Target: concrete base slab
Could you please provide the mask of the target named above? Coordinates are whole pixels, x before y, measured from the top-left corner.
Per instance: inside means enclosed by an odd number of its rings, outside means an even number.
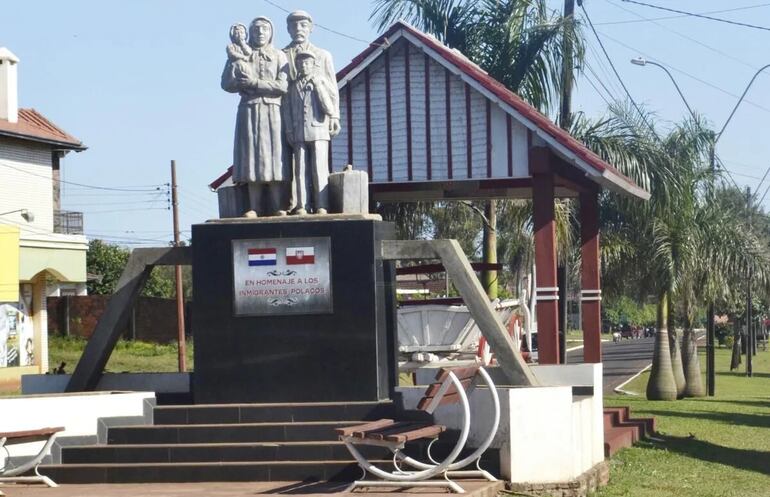
[[[139,496],[162,497],[220,497],[251,496],[261,494],[276,494],[321,495],[335,494],[341,496],[365,495],[374,497],[395,494],[417,494],[427,497],[437,496],[446,497],[446,492],[427,488],[403,489],[395,488],[391,490],[379,489],[372,491],[361,489],[353,493],[342,493],[349,483],[341,482],[244,482],[234,483],[213,482],[208,483],[108,484],[65,484],[55,488],[46,488],[39,485],[10,485],[0,487],[10,497],[134,497]],[[466,491],[465,497],[496,497],[499,491],[503,489],[503,482],[463,480],[459,482]]]

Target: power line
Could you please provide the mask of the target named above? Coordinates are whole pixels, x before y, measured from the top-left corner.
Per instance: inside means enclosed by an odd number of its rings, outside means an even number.
[[[746,61],[705,43],[695,38],[691,37],[662,24],[657,22],[653,19],[647,18],[630,9],[628,9],[610,0],[604,0],[615,7],[629,13],[646,21],[650,21],[657,26],[678,36],[714,52],[726,58],[730,59],[756,71],[756,67],[752,64]],[[731,11],[735,9],[727,9]],[[763,4],[766,6],[770,4]]]
[[[121,209],[116,209],[96,211],[89,211],[87,210],[83,212],[88,215],[99,214],[113,213],[126,212],[148,211],[161,210],[170,210],[166,207],[149,207],[151,208]]]
[[[586,62],[586,67],[588,71],[598,83],[605,91],[609,97],[610,100],[614,101],[618,100],[614,96],[606,86],[590,65]],[[599,96],[604,100],[608,107],[611,107],[611,102],[605,97],[594,83],[587,73],[584,73],[584,76],[589,83],[596,91]]]
[[[664,16],[653,18],[646,18],[638,20],[625,20],[596,23],[596,25],[607,25],[628,24],[664,20],[687,18],[691,16],[684,14],[686,15],[676,15]],[[697,14],[704,15],[722,13],[753,9],[770,6],[770,3],[759,4],[735,8],[701,12]]]
[[[313,26],[314,26],[337,35],[340,36],[369,45],[372,44],[370,41],[366,40],[334,30],[318,23],[313,20]],[[270,0],[263,0],[268,4],[286,13],[290,13],[292,12]],[[385,43],[379,46],[387,46]]]
[[[598,42],[600,47],[608,62],[613,72],[620,83],[625,93],[639,114],[644,123],[648,126],[657,140],[661,141],[652,125],[648,122],[646,117],[630,93],[618,72],[604,46],[602,41],[591,20],[583,4],[581,2],[580,6],[587,21]]]
[[[148,185],[141,185],[121,187],[110,187],[94,185],[91,185],[55,179],[49,176],[38,174],[8,164],[0,161],[0,166],[15,170],[22,173],[46,179],[57,183],[77,186],[87,188],[101,190],[125,192],[147,192],[160,191],[162,186],[167,186],[166,184]]]
[[[687,16],[695,17],[715,21],[734,25],[738,26],[767,31],[770,31],[770,27],[760,26],[722,18],[714,17],[707,15],[689,12],[646,3],[635,0],[622,0],[623,2],[635,4],[660,10],[681,14]]]
[[[656,57],[651,56],[640,50],[602,32],[601,35],[617,44],[622,46],[638,55],[642,55],[649,60],[653,60],[680,74],[699,82],[731,97],[738,98],[739,96],[714,84],[702,79],[672,65],[663,61]],[[744,98],[744,102],[766,112],[770,113],[770,109]]]
[[[611,104],[609,100],[604,96],[598,88],[588,76],[589,75],[585,74],[585,78],[593,89],[594,89],[599,96],[605,103],[608,107],[612,105]]]

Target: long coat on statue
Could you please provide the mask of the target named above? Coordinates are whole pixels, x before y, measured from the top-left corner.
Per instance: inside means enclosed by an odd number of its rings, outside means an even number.
[[[250,59],[246,61],[227,62],[222,75],[221,85],[224,90],[233,93],[240,93],[241,99],[237,112],[234,145],[232,180],[238,184],[242,183],[287,181],[291,179],[289,164],[284,164],[282,155],[281,124],[281,102],[288,89],[288,63],[286,55],[280,50],[274,48],[269,41],[266,46],[254,49]],[[257,79],[256,86],[245,84],[244,80],[252,77]]]

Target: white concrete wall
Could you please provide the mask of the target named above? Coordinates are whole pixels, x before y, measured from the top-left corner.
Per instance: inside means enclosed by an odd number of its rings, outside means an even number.
[[[123,416],[142,416],[144,412],[144,401],[155,397],[154,392],[96,392],[90,393],[27,396],[0,398],[0,431],[18,431],[62,426],[66,429],[57,436],[95,436],[97,432],[97,418]],[[9,446],[10,456],[35,455],[40,449],[42,442]],[[0,459],[7,454],[0,451]]]
[[[34,221],[28,222],[18,213],[0,216],[3,223],[20,226],[22,236],[53,232],[53,210],[52,153],[50,147],[29,142],[6,138],[0,138],[0,213],[26,208],[34,214]]]
[[[586,448],[590,447],[589,451],[584,455],[587,459],[590,468],[604,459],[603,393],[603,364],[550,365],[539,365],[531,367],[534,374],[543,384],[552,385],[575,386],[593,386],[593,396],[580,402],[576,409],[575,415],[583,418],[582,425],[587,431],[582,435],[585,440],[589,440],[591,444],[585,444]]]
[[[501,422],[492,446],[501,449],[501,472],[506,480],[518,483],[551,483],[572,481],[604,459],[602,372],[602,364],[580,364],[582,365],[533,366],[532,371],[544,386],[530,387],[498,388],[501,401]],[[491,406],[489,390],[477,387],[470,395],[472,421],[468,444],[474,446],[487,437],[491,423]],[[458,405],[441,406],[434,414],[436,422],[455,429],[460,427],[460,410]],[[424,392],[425,386],[400,388],[406,409],[414,409]],[[574,396],[572,386],[593,386],[594,395]]]

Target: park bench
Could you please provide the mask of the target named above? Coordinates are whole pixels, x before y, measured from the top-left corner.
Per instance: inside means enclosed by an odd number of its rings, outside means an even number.
[[[0,484],[7,483],[29,483],[38,482],[43,483],[50,487],[57,487],[56,483],[46,476],[38,474],[38,467],[49,450],[59,432],[64,431],[64,427],[48,427],[39,429],[5,432],[0,432],[0,448],[4,449],[6,454],[4,464],[0,469]],[[7,446],[28,443],[45,442],[39,452],[23,463],[17,466],[10,466],[10,453]],[[33,476],[20,476],[32,470],[36,474]]]
[[[461,413],[459,438],[448,456],[439,462],[431,455],[431,448],[442,432],[446,431],[446,426],[428,422],[402,421],[383,419],[358,425],[339,428],[335,431],[363,470],[365,478],[367,472],[382,480],[356,480],[348,487],[347,492],[362,487],[444,487],[458,493],[464,493],[464,489],[449,477],[480,477],[496,482],[493,476],[479,467],[480,457],[491,444],[499,425],[500,413],[499,397],[492,379],[483,368],[477,366],[464,368],[442,368],[437,375],[435,383],[429,385],[416,408],[431,415],[439,406],[459,404]],[[472,453],[460,461],[456,461],[466,444],[470,430],[471,416],[468,393],[476,387],[478,377],[487,385],[493,404],[493,417],[490,430],[485,439]],[[371,445],[385,447],[393,452],[394,471],[388,472],[373,465],[357,450],[356,445]],[[408,456],[402,452],[408,442],[422,439],[432,439],[427,449],[429,463],[419,461]],[[464,471],[462,469],[475,461],[477,469]],[[401,463],[411,466],[413,470],[401,469]],[[443,480],[430,480],[439,475],[443,476]]]

